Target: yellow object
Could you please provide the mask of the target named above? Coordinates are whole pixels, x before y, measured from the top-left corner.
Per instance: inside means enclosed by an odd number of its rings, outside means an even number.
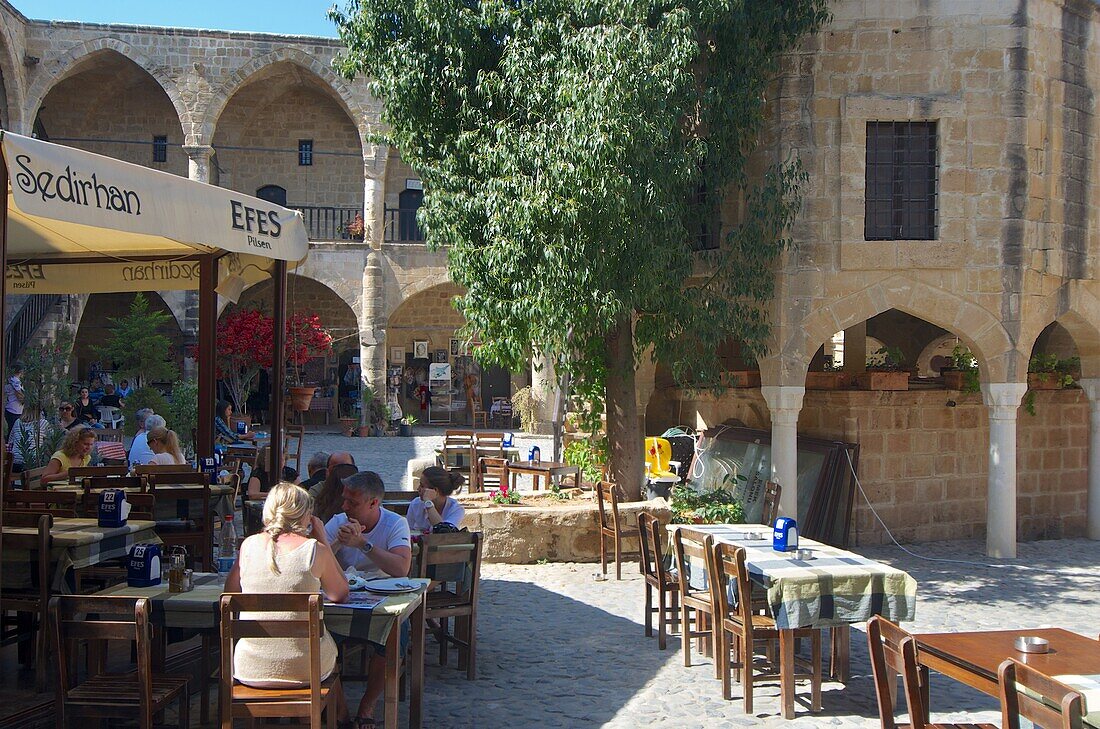
[[[652,479],[670,479],[679,480],[678,474],[672,471],[670,467],[671,453],[671,444],[667,439],[659,437],[646,437],[645,442],[647,476]]]

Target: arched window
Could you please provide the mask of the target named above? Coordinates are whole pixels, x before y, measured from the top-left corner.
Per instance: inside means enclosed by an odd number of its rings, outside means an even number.
[[[257,198],[285,207],[287,204],[287,196],[286,189],[277,185],[270,184],[259,188],[256,193]]]

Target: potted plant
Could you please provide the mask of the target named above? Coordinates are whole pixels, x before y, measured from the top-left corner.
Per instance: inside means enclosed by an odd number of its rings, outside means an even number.
[[[406,415],[401,418],[399,428],[399,435],[403,437],[407,437],[412,435],[412,427],[417,424],[418,421],[416,417],[412,415]]]
[[[806,390],[836,390],[848,387],[851,381],[850,373],[844,372],[840,366],[836,365],[828,357],[823,370],[819,372],[813,371],[806,373]]]
[[[365,223],[361,213],[356,212],[354,218],[345,225],[345,237],[354,240],[360,241],[364,240],[365,234]]]
[[[1032,356],[1028,369],[1028,387],[1032,390],[1047,390],[1060,389],[1073,384],[1074,380],[1072,373],[1079,362],[1078,358],[1061,359],[1055,354],[1039,353]]]
[[[354,401],[350,398],[341,398],[340,407],[340,414],[339,421],[342,435],[348,437],[352,437],[359,419],[354,414]]]
[[[904,357],[899,347],[888,347],[884,346],[874,352],[867,362],[867,371],[854,374],[855,385],[860,389],[875,391],[904,391],[909,389],[909,373],[904,367]]]
[[[951,353],[952,364],[950,368],[943,368],[941,371],[946,389],[953,390],[958,390],[965,393],[975,393],[980,391],[979,373],[976,359],[967,347],[961,344],[956,344]]]
[[[317,387],[304,385],[302,381],[302,367],[314,357],[323,355],[331,350],[333,338],[329,332],[325,329],[317,315],[298,312],[291,316],[287,323],[286,350],[287,362],[290,366],[288,372],[290,381],[289,390],[292,407],[299,412],[308,410]]]
[[[744,523],[744,509],[742,504],[729,490],[719,487],[711,491],[699,493],[686,486],[676,486],[673,490],[670,505],[672,516],[671,523]]]

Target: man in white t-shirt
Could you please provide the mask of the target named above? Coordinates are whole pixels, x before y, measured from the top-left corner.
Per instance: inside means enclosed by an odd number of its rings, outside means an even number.
[[[410,533],[407,521],[401,516],[382,507],[385,490],[380,475],[370,471],[363,471],[344,479],[343,502],[344,512],[334,515],[325,526],[326,536],[342,569],[353,567],[366,573],[368,578],[391,576],[406,577],[410,571],[412,555]],[[358,717],[371,717],[376,703],[385,686],[385,658],[383,646],[373,644],[376,651],[369,664],[366,688],[358,710]],[[403,652],[407,641],[408,628],[406,623],[401,626]]]
[[[164,418],[155,414],[149,409],[143,418],[140,410],[136,413],[139,429],[132,442],[128,458],[131,466],[146,465],[150,463],[156,455],[149,446],[147,441],[148,431],[158,427],[166,427],[166,422]]]

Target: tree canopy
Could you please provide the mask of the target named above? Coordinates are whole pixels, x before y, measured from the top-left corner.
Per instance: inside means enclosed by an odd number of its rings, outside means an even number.
[[[681,380],[718,381],[718,344],[733,336],[752,354],[763,354],[769,332],[766,306],[774,292],[774,263],[786,244],[785,231],[796,209],[801,172],[796,160],[762,156],[759,169],[754,158],[766,120],[766,90],[779,71],[781,56],[827,20],[827,0],[369,0],[353,0],[344,13],[332,12],[348,49],[338,64],[346,75],[364,74],[383,105],[384,136],[421,175],[426,191],[421,217],[430,244],[447,246],[451,276],[466,292],[457,305],[484,345],[478,356],[519,370],[533,351],[551,353],[586,397],[598,405],[606,395],[613,473],[628,480],[640,475],[641,445],[633,401],[634,371],[640,354],[650,348]],[[737,219],[726,223],[721,244],[713,247],[722,207],[738,207]]]
[[[179,373],[172,351],[172,341],[162,330],[173,319],[170,314],[152,309],[146,296],[140,292],[135,295],[128,313],[122,317],[109,319],[111,324],[110,331],[103,345],[95,348],[96,354],[109,364],[113,362],[118,378],[127,378],[138,388],[159,381],[172,381]]]

